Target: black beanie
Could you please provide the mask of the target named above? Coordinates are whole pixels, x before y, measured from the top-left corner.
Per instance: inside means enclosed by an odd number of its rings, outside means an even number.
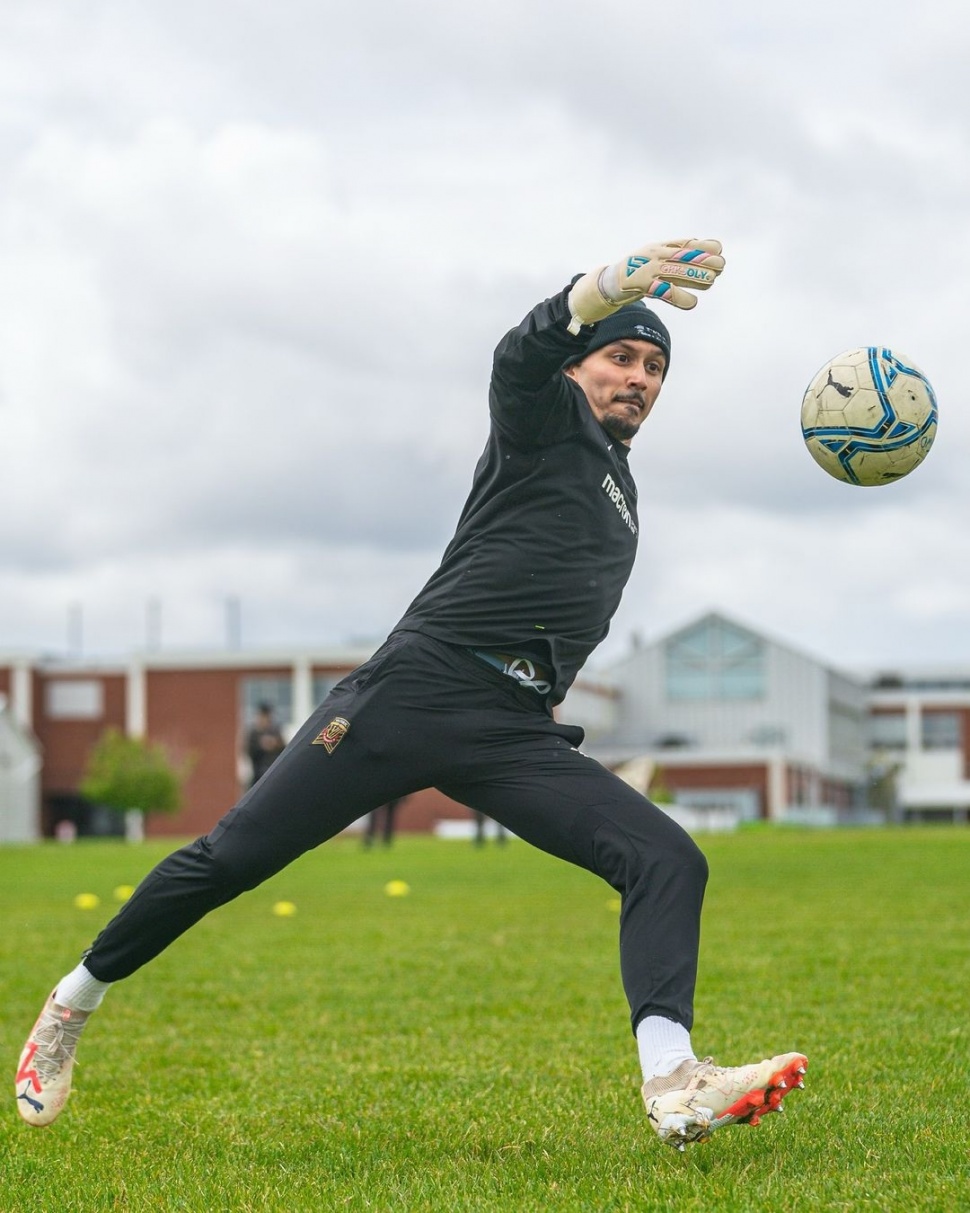
[[[660,318],[640,300],[622,307],[593,326],[592,334],[585,348],[567,360],[564,366],[573,365],[595,351],[613,342],[625,339],[650,341],[662,350],[666,359],[665,376],[670,364],[670,334]]]

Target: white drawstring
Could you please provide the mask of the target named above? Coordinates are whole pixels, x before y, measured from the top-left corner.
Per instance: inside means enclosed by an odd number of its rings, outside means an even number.
[[[514,678],[522,685],[530,688],[541,694],[548,694],[552,688],[552,684],[547,681],[537,680],[535,667],[532,661],[525,658],[517,657],[506,666],[505,673]]]

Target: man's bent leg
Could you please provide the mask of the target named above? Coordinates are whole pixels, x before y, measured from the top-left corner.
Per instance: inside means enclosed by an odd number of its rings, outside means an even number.
[[[756,1124],[763,1114],[780,1110],[785,1092],[801,1085],[808,1063],[803,1053],[787,1053],[752,1065],[730,1068],[695,1059],[690,1041],[702,900],[707,877],[707,862],[688,835],[656,807],[592,760],[565,748],[544,729],[545,736],[530,736],[512,746],[513,760],[496,763],[494,776],[451,783],[446,789],[452,796],[491,816],[535,846],[601,875],[621,894],[621,971],[639,1044],[644,1029],[658,1036],[648,1050],[656,1058],[678,1054],[684,1060],[645,1076],[642,1092],[650,1123],[660,1140],[682,1150],[686,1143],[706,1140],[716,1129],[735,1123]]]
[[[531,844],[598,874],[621,894],[620,937],[621,973],[634,1027],[647,1015],[661,1015],[691,1028],[701,909],[707,877],[707,860],[687,833],[643,796],[592,759],[545,736],[535,745],[516,746],[513,760],[495,764],[491,776],[441,789],[488,815]]]

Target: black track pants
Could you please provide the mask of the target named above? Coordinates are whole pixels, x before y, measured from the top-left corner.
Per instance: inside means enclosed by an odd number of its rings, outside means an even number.
[[[690,837],[650,802],[577,748],[583,730],[551,720],[535,694],[461,649],[414,633],[395,633],[371,659],[334,688],[264,776],[208,834],[162,860],[96,940],[84,961],[94,976],[107,982],[122,979],[146,963],[209,911],[257,885],[374,808],[432,785],[468,807],[480,810],[538,848],[600,875],[621,895],[620,934],[621,972],[634,1026],[647,1014],[660,1014],[691,1027],[701,908],[707,876],[707,862]],[[346,732],[326,727],[338,716],[350,724]],[[331,747],[318,739],[325,731]]]

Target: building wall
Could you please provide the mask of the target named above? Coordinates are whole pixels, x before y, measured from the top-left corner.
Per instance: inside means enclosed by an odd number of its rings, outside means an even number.
[[[757,797],[759,817],[766,817],[769,797],[769,776],[767,767],[763,764],[693,766],[689,764],[679,765],[666,761],[662,763],[663,782],[672,793],[691,791],[737,789],[753,792]]]
[[[37,841],[39,823],[41,754],[36,739],[16,720],[6,706],[6,692],[0,692],[0,843],[24,843]]]
[[[961,709],[961,737],[963,764],[963,778],[970,781],[970,707]]]
[[[870,725],[874,730],[873,761],[885,769],[896,771],[897,814],[904,818],[938,817],[966,821],[970,813],[970,679],[955,672],[948,678],[944,672],[936,671],[932,680],[915,672],[908,680],[902,675],[895,676],[890,687],[879,686],[873,691],[869,707]],[[941,745],[939,736],[933,737],[932,717],[944,715],[957,718],[952,744]],[[890,731],[884,728],[888,716],[899,722]]]
[[[125,730],[126,682],[124,673],[90,670],[56,671],[37,673],[33,696],[33,731],[41,745],[44,760],[41,782],[43,834],[51,834],[64,805],[76,800],[91,749],[108,726]],[[102,709],[96,716],[52,713],[52,698],[63,684],[96,684],[101,687]]]
[[[769,639],[750,633],[762,643],[765,669],[764,694],[756,698],[673,699],[668,696],[665,652],[670,636],[654,644],[635,648],[627,658],[611,667],[610,675],[622,694],[618,726],[612,740],[622,745],[655,748],[677,742],[686,750],[780,749],[839,777],[860,779],[865,760],[865,685],[831,670],[816,660]]]
[[[148,824],[150,834],[197,835],[208,832],[218,819],[236,802],[242,790],[239,779],[238,758],[241,746],[240,681],[251,676],[290,676],[286,667],[271,669],[146,669],[147,737],[163,746],[175,766],[188,772],[183,785],[183,808],[177,814],[151,817]]]
[[[749,746],[760,741],[775,748],[780,744],[814,762],[826,762],[828,754],[826,669],[816,662],[766,640],[766,695],[757,699],[692,700],[678,701],[667,698],[663,642],[635,650],[628,659],[611,667],[611,673],[623,694],[622,720],[617,737],[625,743],[655,745],[663,738],[683,738],[696,747],[721,749],[731,746]]]
[[[834,671],[826,670],[827,735],[826,740],[827,764],[830,771],[842,774],[849,778],[856,777],[867,761],[867,722],[868,716],[867,689],[861,680],[852,680]]]

